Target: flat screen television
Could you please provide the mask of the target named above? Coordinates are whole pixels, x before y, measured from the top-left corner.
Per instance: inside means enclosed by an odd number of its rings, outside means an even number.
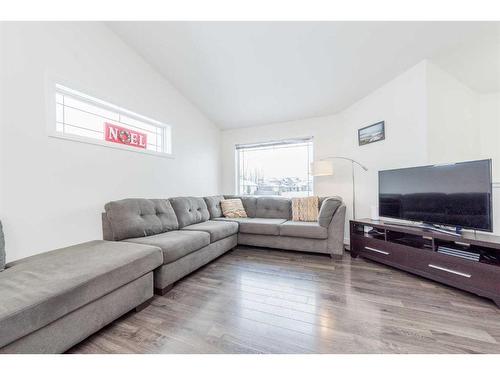
[[[379,171],[379,215],[382,217],[421,222],[431,224],[486,231],[492,231],[492,172],[491,159],[475,161]]]

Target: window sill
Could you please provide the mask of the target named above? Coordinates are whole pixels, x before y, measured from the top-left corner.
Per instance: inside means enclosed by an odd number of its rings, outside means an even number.
[[[65,140],[82,143],[90,144],[103,147],[112,148],[124,151],[133,152],[152,156],[170,159],[174,159],[175,158],[174,154],[170,153],[164,153],[141,149],[123,145],[110,143],[105,141],[91,139],[89,138],[72,135],[63,134],[58,132],[49,132],[48,136],[52,138],[60,139]]]

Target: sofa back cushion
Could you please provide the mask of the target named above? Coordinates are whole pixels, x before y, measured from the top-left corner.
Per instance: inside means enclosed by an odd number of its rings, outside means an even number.
[[[105,205],[106,217],[112,233],[113,240],[121,240],[129,238],[144,237],[178,229],[179,225],[176,215],[169,200],[159,199],[147,199],[133,198],[110,202]]]
[[[210,214],[204,199],[197,197],[177,197],[175,198],[171,198],[170,201],[175,212],[179,224],[179,228],[182,228],[186,226],[206,221],[210,219]]]
[[[343,203],[342,198],[334,196],[330,197],[324,197],[320,198],[320,208],[318,216],[318,224],[323,227],[328,227],[334,215],[337,210]]]
[[[222,217],[221,201],[225,198],[221,195],[218,196],[212,196],[204,197],[205,202],[207,206],[210,215],[210,219],[221,217]]]
[[[241,199],[244,208],[247,215],[247,217],[252,217],[250,218],[256,217],[257,207],[257,197],[253,196],[248,196],[228,195],[223,196],[227,199]]]
[[[256,217],[261,218],[271,218],[291,220],[291,200],[287,198],[279,197],[257,197],[257,204]]]

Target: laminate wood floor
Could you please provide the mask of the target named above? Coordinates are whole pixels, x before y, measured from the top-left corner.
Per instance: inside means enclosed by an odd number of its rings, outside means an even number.
[[[68,353],[500,353],[500,310],[489,300],[382,265],[362,259],[351,259],[348,254],[341,260],[331,260],[328,256],[252,248],[240,246],[180,281],[163,297],[156,296],[151,304],[140,312],[127,314],[71,349]]]

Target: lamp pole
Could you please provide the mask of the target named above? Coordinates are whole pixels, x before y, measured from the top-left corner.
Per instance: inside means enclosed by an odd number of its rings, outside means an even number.
[[[347,157],[335,156],[331,156],[320,159],[322,161],[326,160],[337,159],[346,160],[351,162],[352,186],[352,203],[353,217],[354,221],[356,219],[355,214],[355,200],[356,202],[355,195],[355,173],[354,166],[355,164],[361,167],[364,171],[368,171],[368,168],[363,165],[355,160]]]

